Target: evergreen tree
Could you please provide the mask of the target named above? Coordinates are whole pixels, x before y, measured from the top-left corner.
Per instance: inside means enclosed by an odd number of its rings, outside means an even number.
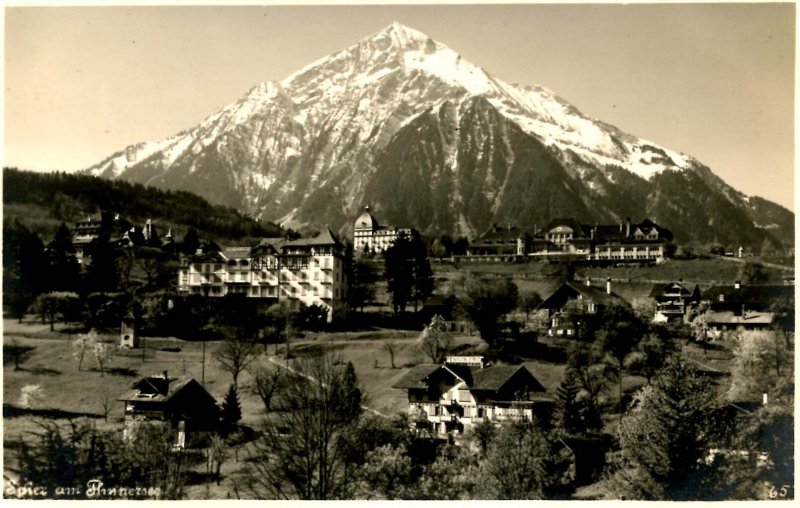
[[[627,417],[622,423],[620,429],[621,460],[612,479],[612,485],[617,494],[627,499],[666,500],[690,500],[700,496],[703,483],[709,472],[704,460],[707,455],[711,429],[712,415],[715,408],[715,390],[709,379],[697,373],[677,354],[669,359],[651,384],[640,390]]]
[[[408,303],[413,301],[416,312],[419,303],[424,302],[431,294],[433,290],[433,275],[427,256],[427,250],[423,241],[416,235],[409,237],[401,234],[384,253],[385,270],[384,274],[387,281],[387,288],[391,296],[391,300],[394,312],[404,312]]]
[[[184,254],[191,255],[195,253],[200,246],[200,242],[199,237],[197,232],[194,228],[190,228],[187,232],[183,239],[182,246],[181,250]]]
[[[48,289],[52,291],[72,291],[77,289],[79,284],[79,272],[80,268],[75,255],[75,251],[72,244],[71,233],[63,222],[59,227],[55,234],[54,239],[47,247],[47,254],[49,266],[49,271],[47,279],[48,284]]]
[[[44,245],[37,235],[31,232],[17,220],[10,228],[4,225],[3,232],[3,295],[5,302],[9,305],[12,312],[12,316],[20,320],[36,297],[43,289],[45,270],[47,264],[44,255]]]
[[[231,430],[242,418],[241,407],[236,386],[235,384],[231,384],[222,404],[220,416],[223,429],[227,431]]]
[[[479,331],[482,339],[491,346],[495,344],[499,338],[501,328],[500,324],[504,316],[516,308],[518,300],[518,288],[510,279],[473,279],[467,282],[466,296],[462,302],[463,307]]]
[[[362,393],[358,385],[357,378],[353,364],[349,360],[342,375],[342,381],[339,386],[341,390],[341,397],[338,406],[335,410],[337,419],[346,422],[355,420],[361,413],[362,397]]]
[[[568,368],[565,372],[565,376],[558,388],[556,390],[556,421],[558,426],[567,434],[574,434],[584,431],[585,427],[581,425],[577,398],[580,390],[576,377],[575,371]]]

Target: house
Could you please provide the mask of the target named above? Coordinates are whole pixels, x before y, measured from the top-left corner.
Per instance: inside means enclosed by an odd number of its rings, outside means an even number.
[[[548,418],[552,410],[552,401],[545,394],[545,389],[525,366],[498,365],[494,366],[486,365],[482,357],[458,357],[452,356],[447,358],[444,364],[425,364],[415,366],[392,387],[408,391],[408,412],[416,421],[418,427],[425,427],[438,434],[463,433],[474,425],[487,420],[498,422],[510,420],[531,419],[535,416]]]
[[[266,238],[253,247],[230,247],[206,251],[200,250],[194,255],[182,258],[178,276],[178,292],[185,294],[191,294],[214,298],[232,294],[239,294],[249,298],[258,298],[269,304],[285,300],[292,308],[298,308],[302,305],[321,305],[328,309],[328,322],[334,319],[334,308],[342,308],[346,297],[347,285],[345,247],[328,228],[313,238],[288,241],[281,238]]]
[[[176,431],[176,446],[183,447],[204,433],[216,430],[219,422],[218,407],[215,399],[193,378],[182,380],[170,377],[165,370],[161,375],[143,377],[132,384],[131,390],[117,400],[125,402],[124,435],[127,438],[135,434],[137,425],[147,422],[169,422]]]
[[[773,305],[782,301],[793,307],[794,295],[794,287],[790,285],[755,285],[751,286],[743,285],[737,280],[733,285],[711,287],[703,291],[702,300],[708,303],[712,311],[730,311],[737,315],[741,315],[746,311],[768,312]]]
[[[523,258],[527,253],[530,247],[531,237],[528,233],[516,227],[503,227],[494,225],[486,233],[472,241],[467,250],[467,256],[471,257],[478,256],[495,260],[509,260]]]
[[[362,252],[371,253],[381,253],[388,249],[395,240],[402,235],[410,237],[419,233],[411,228],[400,228],[388,226],[381,226],[377,220],[370,211],[370,207],[366,205],[364,213],[357,218],[354,224],[354,251],[358,253]]]
[[[705,326],[706,330],[712,338],[719,338],[723,332],[728,331],[765,330],[769,330],[772,326],[775,320],[775,314],[770,312],[746,311],[740,314],[727,310],[721,311],[710,311],[705,314],[702,322]]]
[[[541,303],[535,310],[546,310],[549,323],[548,335],[553,336],[580,337],[584,328],[606,307],[613,305],[628,305],[626,301],[612,292],[611,280],[607,278],[605,290],[593,286],[591,278],[587,278],[584,283],[572,281],[566,281]]]
[[[689,312],[696,307],[700,300],[701,293],[698,285],[695,285],[692,292],[682,284],[682,281],[663,284],[654,284],[648,296],[655,300],[656,307],[653,322],[657,323],[680,322],[686,322]]]

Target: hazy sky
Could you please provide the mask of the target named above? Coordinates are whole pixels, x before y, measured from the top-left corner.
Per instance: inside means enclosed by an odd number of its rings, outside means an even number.
[[[202,7],[86,7],[82,8],[10,7],[5,9],[5,126],[4,165],[37,170],[75,170],[87,167],[132,143],[163,138],[194,125],[244,93],[259,81],[280,80],[314,60],[345,47],[395,21],[419,29],[505,81],[543,85],[578,107],[583,113],[670,148],[693,155],[736,188],[748,194],[762,195],[793,210],[793,184],[795,8],[793,4],[675,4],[671,5],[554,5]]]

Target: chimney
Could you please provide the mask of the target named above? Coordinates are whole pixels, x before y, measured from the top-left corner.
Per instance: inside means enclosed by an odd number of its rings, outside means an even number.
[[[736,289],[740,289],[741,285],[741,284],[740,280],[735,280],[734,283],[734,288]]]
[[[591,277],[587,277],[585,283],[587,286],[591,286],[592,284]]]
[[[611,287],[611,279],[609,276],[606,281],[606,290],[607,294],[611,295],[612,294]]]
[[[762,405],[764,406],[768,405],[768,393],[764,392],[762,395]]]
[[[166,381],[167,380],[169,379],[168,375],[168,371],[166,370],[164,370],[163,373],[163,377]]]
[[[631,233],[630,234],[631,225],[631,221],[630,217],[626,217],[625,226],[626,224],[625,235],[627,237],[629,237]]]

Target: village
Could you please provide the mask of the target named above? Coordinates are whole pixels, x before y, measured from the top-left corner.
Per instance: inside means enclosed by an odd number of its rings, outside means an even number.
[[[200,237],[192,230],[180,237],[154,219],[138,226],[111,209],[59,229],[40,254],[27,253],[13,260],[22,272],[37,259],[56,267],[61,280],[18,306],[11,292],[4,318],[4,452],[6,497],[86,498],[87,483],[57,495],[59,475],[52,476],[58,454],[88,454],[68,446],[70,432],[93,432],[151,450],[142,460],[168,463],[156,480],[142,463],[140,478],[111,477],[94,496],[208,499],[233,498],[380,498],[455,499],[512,496],[558,499],[613,499],[616,482],[631,472],[625,447],[644,430],[627,423],[642,419],[643,394],[680,381],[703,396],[704,425],[751,429],[746,436],[724,434],[694,445],[691,468],[724,469],[729,485],[750,477],[748,496],[787,497],[792,471],[781,448],[793,401],[794,269],[747,250],[680,256],[667,225],[625,218],[616,224],[585,224],[573,218],[555,218],[541,227],[494,226],[470,242],[425,238],[412,227],[383,226],[369,206],[352,222],[352,237],[341,237],[328,228],[303,237],[293,233],[228,245]],[[514,439],[523,439],[549,461],[534,490],[505,484],[497,462],[508,455]],[[334,422],[326,429],[304,428],[322,406]],[[329,449],[331,454],[302,469],[293,457]],[[63,443],[61,452],[36,450],[37,440]],[[315,431],[327,433],[329,441],[302,448]],[[732,495],[707,491],[709,500]],[[402,450],[391,445],[399,439],[409,442]]]

